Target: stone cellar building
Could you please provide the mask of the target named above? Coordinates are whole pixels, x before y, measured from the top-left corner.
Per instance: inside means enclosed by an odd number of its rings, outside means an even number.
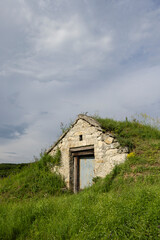
[[[59,148],[61,152],[61,163],[60,167],[55,167],[53,171],[57,171],[63,176],[66,183],[67,187],[76,192],[89,186],[92,185],[92,179],[96,177],[104,177],[111,172],[115,165],[122,163],[126,160],[126,157],[128,152],[128,148],[122,148],[114,136],[114,135],[109,132],[105,132],[101,127],[99,123],[93,118],[82,114],[80,114],[69,130],[66,131],[58,140],[47,152],[49,154],[53,156]]]

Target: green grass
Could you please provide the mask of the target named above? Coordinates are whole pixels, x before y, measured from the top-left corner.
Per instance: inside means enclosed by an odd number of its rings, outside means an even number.
[[[0,206],[0,221],[1,225],[0,232],[0,239],[32,239],[36,240],[43,239],[145,239],[160,239],[160,195],[159,184],[141,184],[131,182],[127,184],[127,186],[117,190],[112,189],[108,192],[97,192],[97,190],[93,188],[76,195],[56,197],[42,198],[37,200],[33,199],[29,201],[14,202],[6,204]]]
[[[52,166],[53,168],[55,164],[60,164],[60,152],[58,151],[54,158],[49,155],[45,154],[41,156],[40,160],[30,164],[24,167],[20,172],[16,174],[12,174],[8,177],[2,180],[0,180],[0,199],[1,201],[13,199],[20,200],[27,198],[40,197],[58,194],[60,194],[65,186],[65,185],[60,175],[53,173],[50,170]]]
[[[114,134],[117,138],[121,145],[122,146],[128,146],[130,150],[134,149],[136,147],[144,141],[146,146],[147,140],[149,144],[158,144],[157,147],[159,151],[160,149],[160,141],[156,142],[158,140],[160,140],[160,132],[157,127],[153,127],[147,124],[142,124],[142,123],[135,120],[131,122],[132,121],[125,120],[127,121],[116,121],[112,119],[103,119],[99,117],[95,118],[100,124],[105,131],[108,131]]]
[[[81,192],[76,195],[68,193],[62,193],[62,189],[64,184],[60,176],[50,173],[50,167],[60,163],[60,151],[54,159],[46,155],[42,156],[40,160],[22,169],[20,173],[1,180],[0,181],[1,204],[0,205],[0,239],[6,240],[15,239],[25,239],[29,240],[52,239],[70,239],[74,240],[111,239],[118,240],[139,239],[144,240],[149,239],[160,239],[160,131],[156,128],[133,121],[118,122],[110,119],[98,119],[104,129],[113,133],[118,136],[122,146],[127,142],[131,152],[126,162],[115,167],[112,172],[103,179],[95,179],[95,184],[91,187]]]
[[[28,164],[6,164],[2,163],[4,164],[0,164],[0,178],[8,177],[10,174],[15,174],[19,172],[23,167],[27,165]]]

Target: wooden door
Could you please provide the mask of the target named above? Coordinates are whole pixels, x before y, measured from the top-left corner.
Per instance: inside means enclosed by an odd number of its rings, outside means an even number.
[[[79,188],[80,190],[86,188],[84,187],[88,187],[92,185],[92,180],[94,177],[94,169],[95,161],[94,156],[80,156],[79,159]]]

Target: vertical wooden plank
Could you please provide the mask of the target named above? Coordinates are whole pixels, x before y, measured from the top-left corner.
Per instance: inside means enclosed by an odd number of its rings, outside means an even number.
[[[78,169],[77,171],[78,163],[78,157],[76,157],[78,156],[74,157],[74,193],[77,193],[78,189]]]

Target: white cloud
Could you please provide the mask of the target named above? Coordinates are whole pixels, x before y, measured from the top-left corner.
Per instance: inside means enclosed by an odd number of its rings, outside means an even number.
[[[59,23],[53,20],[51,20],[48,18],[44,18],[41,25],[39,26],[38,35],[35,36],[35,48],[38,52],[41,51],[58,51],[63,45],[69,43],[67,42],[73,41],[78,38],[81,37],[82,31],[78,25],[78,23],[76,23],[76,19],[74,18],[68,22],[66,23]]]
[[[27,161],[42,148],[56,140],[59,130],[59,123],[68,121],[80,112],[98,113],[106,116],[120,118],[138,112],[146,112],[154,115],[158,112],[160,100],[159,91],[160,33],[159,27],[160,21],[159,13],[160,7],[153,0],[131,1],[126,0],[110,1],[87,0],[83,1],[68,0],[14,0],[0,1],[0,31],[1,35],[0,44],[1,55],[0,60],[0,109],[1,113],[0,122],[1,126],[7,125],[8,136],[13,132],[15,139],[2,139],[0,159],[18,161]],[[27,126],[24,133],[22,127]],[[21,131],[14,131],[20,127]],[[11,154],[6,152],[13,152],[18,154]]]
[[[101,96],[100,99],[101,104],[98,106],[99,102],[95,98],[93,104],[93,105],[103,113],[103,116],[105,112],[107,116],[113,116],[117,118],[122,117],[123,119],[127,116],[131,116],[132,114],[139,113],[144,113],[147,111],[148,115],[150,113],[154,116],[160,115],[160,105],[157,109],[158,104],[160,104],[160,98],[159,94],[160,84],[159,78],[160,74],[160,65],[154,67],[141,69],[142,70],[135,71],[125,74],[121,76],[111,83],[108,86],[107,83],[103,85],[103,89],[99,89],[96,93],[97,96]],[[93,95],[89,98],[93,99]]]

